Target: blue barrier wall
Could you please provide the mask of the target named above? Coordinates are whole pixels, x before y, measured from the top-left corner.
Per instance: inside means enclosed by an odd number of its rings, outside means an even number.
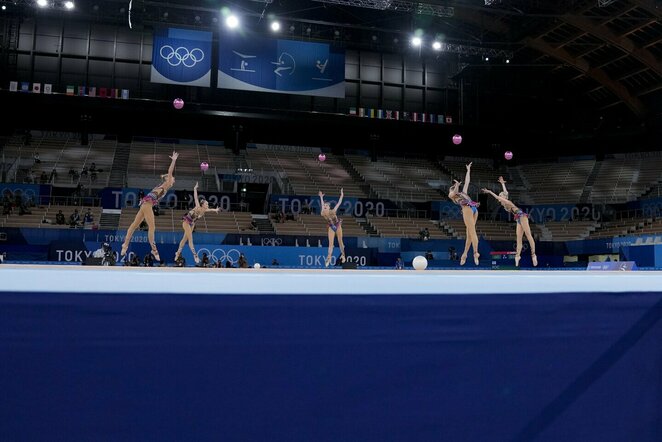
[[[417,295],[241,296],[129,294],[64,294],[0,292],[0,416],[0,440],[48,440],[195,441],[449,441],[604,441],[659,442],[662,438],[662,391],[660,384],[662,353],[662,293],[598,294]]]

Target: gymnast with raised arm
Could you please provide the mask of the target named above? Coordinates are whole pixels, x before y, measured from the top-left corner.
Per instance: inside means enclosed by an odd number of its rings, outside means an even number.
[[[148,226],[148,237],[152,255],[159,262],[160,258],[155,241],[155,220],[153,211],[153,207],[158,205],[159,201],[164,197],[169,189],[174,185],[175,181],[173,174],[178,153],[174,151],[170,157],[171,161],[167,174],[161,175],[162,183],[150,191],[139,203],[139,209],[133,222],[128,229],[126,236],[121,249],[121,257],[125,256],[127,251],[133,234],[139,227],[142,221],[145,220]]]
[[[195,250],[192,235],[195,224],[195,222],[203,217],[208,212],[219,212],[220,208],[210,209],[208,201],[204,200],[205,199],[199,200],[197,191],[198,187],[197,181],[194,187],[194,195],[195,207],[190,210],[182,219],[182,227],[184,234],[180,242],[179,247],[175,255],[174,261],[177,262],[187,241],[197,265],[201,262]]]
[[[475,265],[479,265],[478,238],[476,231],[476,223],[478,215],[478,208],[480,203],[472,201],[467,193],[470,182],[470,174],[472,163],[466,165],[466,173],[464,186],[461,192],[459,190],[461,182],[454,180],[454,185],[450,187],[448,196],[453,202],[461,207],[462,215],[466,230],[466,235],[465,248],[460,260],[460,266],[465,264],[470,247],[473,246],[473,255]]]
[[[505,183],[506,183],[502,176],[500,176],[498,182],[501,183],[503,191],[497,195],[489,189],[482,189],[482,192],[492,195],[502,206],[507,212],[513,215],[513,217],[517,224],[516,229],[516,247],[515,264],[518,268],[521,257],[523,235],[526,235],[530,247],[533,265],[536,266],[538,265],[537,257],[535,251],[535,242],[531,232],[529,221],[529,215],[523,211],[510,201],[508,197],[509,195]]]
[[[321,206],[321,216],[328,222],[328,237],[329,241],[328,250],[328,255],[325,261],[325,266],[328,267],[330,263],[334,248],[334,239],[337,235],[339,247],[341,252],[340,259],[343,264],[346,260],[345,255],[345,249],[343,241],[342,224],[342,220],[337,217],[337,210],[341,204],[344,196],[343,189],[341,188],[339,200],[333,209],[330,208],[330,204],[324,202],[324,195],[320,190],[319,193]]]

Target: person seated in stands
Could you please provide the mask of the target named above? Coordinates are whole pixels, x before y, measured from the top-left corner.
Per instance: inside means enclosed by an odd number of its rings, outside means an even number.
[[[92,162],[90,166],[89,171],[91,173],[93,173],[97,171],[96,166],[94,162]]]
[[[425,254],[425,256],[426,260],[430,261],[434,260],[434,257],[431,251],[429,249]]]
[[[0,255],[0,264],[4,263],[6,261],[7,257],[6,252],[2,252]]]
[[[452,246],[448,248],[449,259],[453,261],[456,261],[458,258],[457,253],[455,247],[452,247]]]
[[[234,267],[229,259],[226,259],[225,266],[227,268],[234,268]]]
[[[73,213],[70,215],[69,219],[69,223],[71,227],[78,227],[81,223],[80,215],[79,214],[78,209],[75,209]]]
[[[19,207],[19,214],[20,216],[28,214],[31,214],[31,212],[28,207],[24,204],[21,204]]]
[[[40,181],[40,184],[47,184],[48,182],[48,176],[45,171],[42,171],[39,181]]]
[[[35,152],[33,156],[34,164],[40,164],[41,162],[40,157],[38,152]]]
[[[90,177],[91,182],[95,183],[94,182],[97,180],[97,173],[95,172],[91,172]]]
[[[71,180],[72,183],[76,182],[79,178],[79,175],[77,171],[72,168],[72,169],[69,170],[68,175],[70,176]]]
[[[242,254],[241,253],[238,262],[238,267],[241,268],[248,268],[249,266],[247,261],[244,255]]]
[[[30,170],[24,179],[25,183],[31,184],[35,182],[35,178],[36,178],[33,171],[31,170]]]
[[[396,259],[395,268],[397,270],[402,270],[404,269],[404,265],[403,261],[401,257],[399,257]]]
[[[419,234],[420,240],[426,241],[429,240],[430,236],[429,229],[426,227],[420,231]]]
[[[184,257],[180,255],[176,261],[175,262],[175,267],[184,267],[186,266],[186,262]]]
[[[80,174],[82,178],[83,177],[87,177],[88,175],[88,170],[86,166],[83,166],[83,167]]]
[[[132,258],[129,262],[130,267],[131,266],[135,266],[138,267],[140,264],[138,258],[138,257],[135,253]]]
[[[146,267],[153,267],[154,265],[154,259],[150,250],[145,256],[143,260],[143,265]]]
[[[154,204],[153,207],[152,206],[154,216],[160,216],[160,209],[158,204]]]
[[[209,267],[209,258],[207,254],[208,253],[203,253],[203,255],[199,265],[201,265],[199,266],[205,268]]]
[[[85,225],[91,224],[94,222],[94,218],[90,208],[88,208],[87,211],[84,216],[84,221],[83,221]]]
[[[147,222],[143,219],[143,220],[139,226],[139,230],[143,231],[148,230],[148,226]]]
[[[12,211],[12,204],[11,200],[7,194],[3,198],[3,204],[2,202],[3,210],[2,214],[5,215],[10,215]]]
[[[295,216],[293,212],[288,212],[286,215],[286,220],[290,220],[295,221]]]
[[[61,210],[60,209],[56,215],[56,224],[59,225],[64,225],[66,221],[65,222],[65,217]]]
[[[272,261],[271,265],[274,266],[278,266],[280,265],[277,259],[275,257]]]
[[[143,190],[141,188],[138,192],[138,201],[141,201],[145,196],[145,194]]]
[[[48,181],[50,182],[48,183],[54,184],[55,180],[57,177],[57,171],[54,167],[52,170]]]
[[[212,266],[215,268],[223,268],[224,266],[221,260],[219,260],[221,259],[217,260],[215,264]]]

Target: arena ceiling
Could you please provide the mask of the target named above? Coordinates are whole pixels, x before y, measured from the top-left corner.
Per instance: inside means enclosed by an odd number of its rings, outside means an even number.
[[[223,18],[222,9],[238,14],[247,28],[267,28],[270,20],[276,18],[282,22],[282,34],[298,38],[335,41],[340,44],[383,51],[411,51],[410,38],[418,29],[424,40],[423,51],[434,52],[427,44],[437,39],[445,44],[444,48],[458,54],[461,67],[468,67],[484,61],[485,56],[491,55],[490,64],[504,66],[507,59],[507,69],[540,68],[551,74],[575,93],[584,96],[596,111],[616,111],[643,120],[662,113],[662,2],[654,0],[429,0],[414,2],[403,0],[172,0],[167,1],[137,0],[93,0],[77,5],[76,12],[91,19],[127,20],[130,10],[134,24],[140,26],[158,23],[210,28],[221,26]],[[17,2],[33,8],[31,0]]]
[[[508,54],[513,53],[510,70],[522,66],[540,65],[549,69],[561,80],[586,97],[600,110],[621,106],[639,118],[661,110],[662,93],[662,2],[654,0],[478,0],[413,2],[398,0],[253,0],[221,2],[208,0],[171,0],[167,2],[134,0],[134,14],[161,21],[168,9],[168,20],[192,20],[191,24],[210,22],[221,7],[226,7],[244,17],[252,25],[275,17],[283,21],[283,32],[306,38],[337,40],[382,50],[409,50],[409,37],[417,30],[423,31],[424,41],[438,39],[453,46],[456,52],[468,57],[468,65],[476,60],[469,57],[484,54],[506,54],[493,59],[493,63],[504,63]]]

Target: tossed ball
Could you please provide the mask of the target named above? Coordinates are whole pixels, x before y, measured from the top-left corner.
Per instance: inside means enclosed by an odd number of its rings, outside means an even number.
[[[428,263],[427,259],[423,256],[418,255],[414,258],[412,263],[415,270],[425,270],[427,267]]]
[[[182,109],[184,106],[184,100],[181,99],[181,98],[177,98],[173,100],[173,105],[175,108],[176,109]]]
[[[510,151],[506,151],[504,154],[505,159],[507,160],[511,160],[513,157],[513,153]]]
[[[318,155],[318,160],[322,162],[324,162],[326,159],[326,155],[322,153]]]
[[[208,170],[209,166],[210,165],[206,162],[202,162],[200,165],[200,169],[204,172],[204,171]]]
[[[255,269],[260,269],[261,265],[259,263],[255,263],[254,266]]]
[[[462,143],[462,136],[458,134],[455,134],[452,138],[453,143],[456,145],[458,145]]]

